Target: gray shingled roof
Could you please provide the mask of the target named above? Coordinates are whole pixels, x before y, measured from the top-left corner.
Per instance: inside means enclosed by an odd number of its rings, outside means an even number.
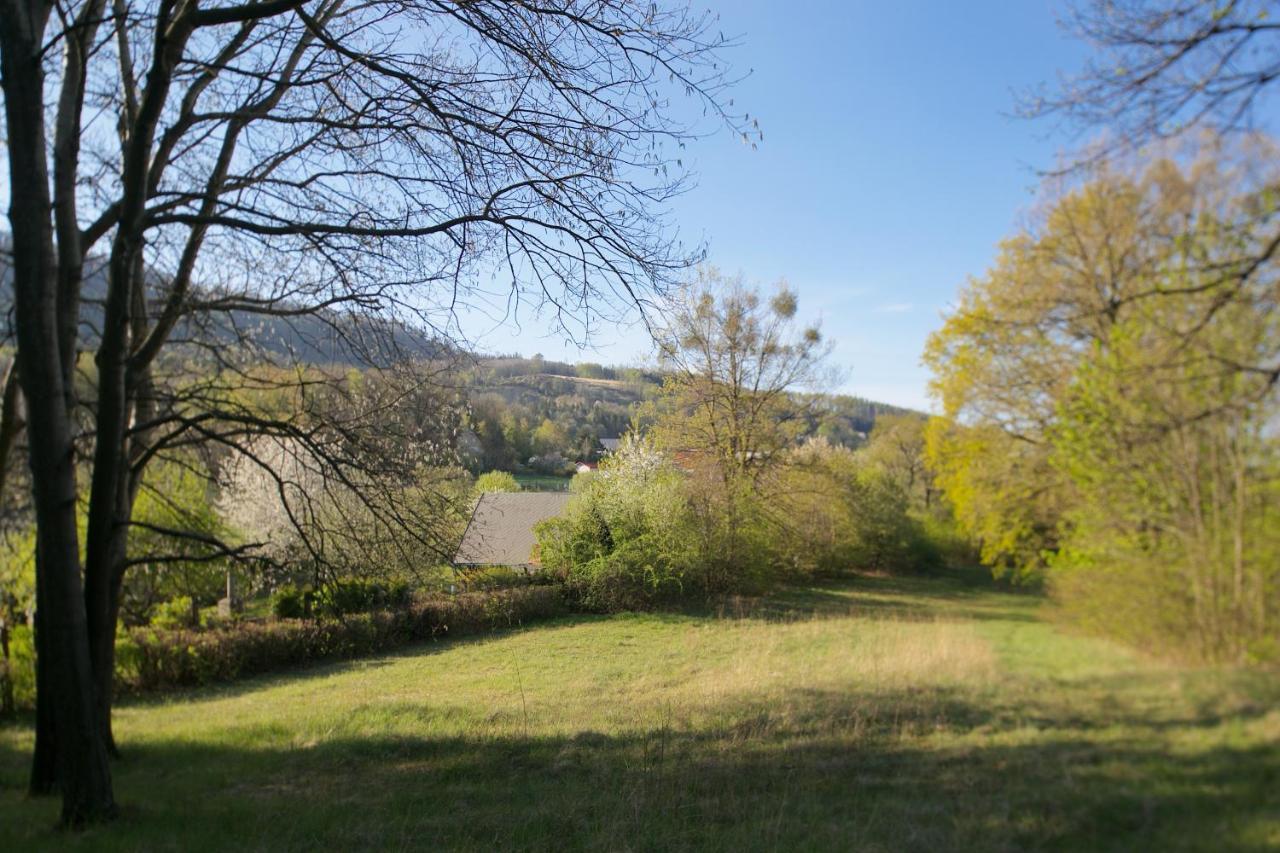
[[[621,439],[616,437],[612,438],[600,438],[599,443],[606,452],[612,453],[616,451],[620,445]]]
[[[538,522],[561,514],[571,495],[566,492],[518,492],[510,493],[492,492],[481,495],[454,559],[455,565],[532,566],[534,546],[536,542],[533,527]]]

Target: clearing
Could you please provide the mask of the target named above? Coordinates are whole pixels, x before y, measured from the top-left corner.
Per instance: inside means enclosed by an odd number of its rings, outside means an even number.
[[[121,705],[116,728],[127,757],[116,765],[116,791],[125,811],[119,824],[75,835],[54,831],[57,802],[23,798],[31,731],[15,724],[0,730],[0,849],[125,850],[417,848],[628,849],[1274,849],[1280,846],[1280,679],[1273,673],[1179,666],[1151,660],[1106,642],[1072,635],[1045,620],[1040,599],[965,580],[858,577],[780,595],[748,617],[660,614],[573,618],[479,639],[420,646],[395,654]]]

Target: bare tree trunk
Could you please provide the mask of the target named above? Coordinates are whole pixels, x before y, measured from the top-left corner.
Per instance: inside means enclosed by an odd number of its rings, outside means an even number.
[[[0,54],[8,135],[11,197],[10,216],[14,253],[13,273],[20,376],[30,426],[28,443],[37,531],[38,673],[38,728],[47,727],[53,736],[33,765],[33,787],[48,780],[48,744],[55,743],[57,781],[63,795],[62,821],[72,826],[115,815],[110,771],[93,704],[87,628],[80,574],[73,437],[61,333],[69,325],[60,312],[55,270],[44,114],[43,38],[51,7],[40,0],[6,0],[0,8]]]
[[[99,372],[95,443],[86,540],[85,585],[84,590],[95,702],[107,749],[113,755],[117,753],[109,721],[113,675],[115,617],[119,606],[112,607],[113,590],[117,585],[115,577],[124,561],[126,547],[125,534],[128,517],[120,518],[122,488],[127,491],[125,431],[129,407],[125,379],[125,361],[128,343],[128,280],[134,265],[133,256],[126,247],[126,258],[117,263],[113,257],[101,342],[97,356]]]

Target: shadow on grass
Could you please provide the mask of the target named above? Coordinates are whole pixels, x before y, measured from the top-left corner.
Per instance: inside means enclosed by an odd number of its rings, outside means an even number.
[[[1046,707],[1009,717],[1003,708],[939,689],[868,695],[800,690],[774,706],[730,705],[695,730],[669,719],[622,734],[416,736],[431,708],[403,702],[368,710],[405,734],[313,736],[250,744],[158,740],[139,745],[117,769],[117,790],[126,812],[120,824],[73,837],[51,833],[52,803],[23,803],[11,786],[21,757],[9,740],[0,740],[0,845],[13,849],[307,849],[323,848],[601,849],[1082,849],[1267,849],[1280,832],[1280,752],[1271,744],[1168,749],[1165,725],[1210,726],[1214,720],[1190,718],[1150,725],[1139,712],[1102,710],[1083,730],[1123,724],[1133,730],[1125,740],[1085,738],[1078,721]],[[1014,735],[1031,724],[1042,731],[1034,740]]]

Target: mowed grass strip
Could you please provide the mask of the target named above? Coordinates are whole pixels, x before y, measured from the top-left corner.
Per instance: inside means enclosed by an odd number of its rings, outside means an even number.
[[[728,616],[654,614],[572,619],[480,639],[427,645],[382,657],[124,705],[116,727],[127,757],[116,765],[117,794],[125,809],[119,824],[74,835],[54,831],[57,802],[23,798],[30,730],[0,729],[0,849],[170,850],[380,848],[660,850],[665,849],[1273,849],[1280,845],[1280,691],[1275,673],[1187,668],[1156,662],[1105,642],[1070,635],[1041,618],[1040,600],[958,580],[860,578],[785,594]]]

